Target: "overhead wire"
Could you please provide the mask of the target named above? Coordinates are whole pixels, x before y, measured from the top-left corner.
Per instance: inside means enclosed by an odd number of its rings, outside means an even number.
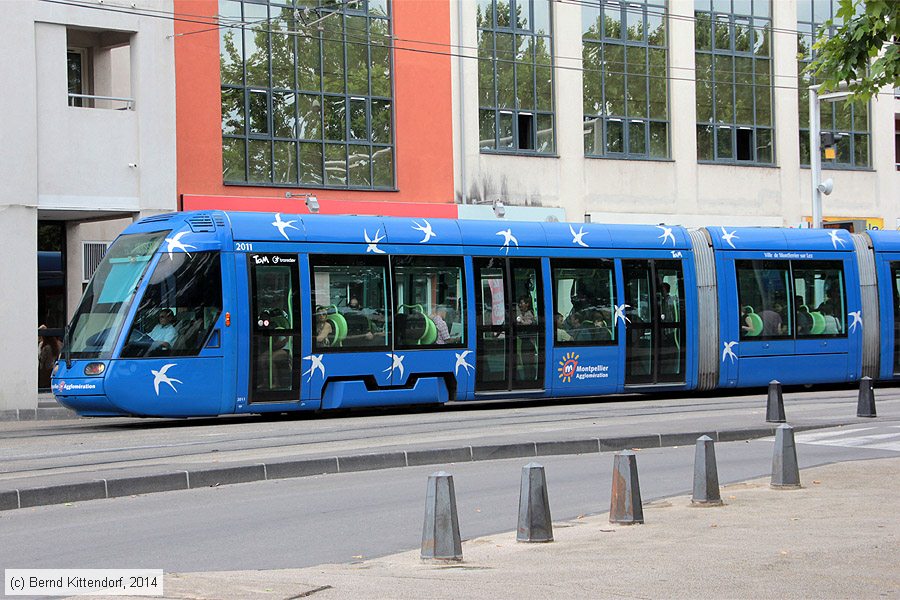
[[[42,2],[105,11],[137,15],[200,25],[211,25],[208,29],[186,32],[182,35],[190,35],[228,29],[249,29],[258,33],[288,35],[310,39],[368,46],[373,44],[369,41],[370,31],[360,36],[344,34],[341,38],[326,37],[321,29],[315,34],[259,28],[258,25],[282,19],[278,16],[251,21],[235,20],[231,17],[192,15],[155,9],[134,8],[105,4],[95,4],[77,0],[38,0]],[[396,37],[391,34],[375,34],[391,40],[390,44],[375,44],[398,51],[485,61],[486,57],[450,51],[441,51],[406,47],[396,43],[430,45],[463,50],[481,51],[479,47]],[[560,64],[556,61],[582,62],[584,57],[570,57],[554,55],[552,64],[545,66],[555,71],[569,71],[613,75],[629,75],[671,81],[714,84],[715,80],[693,77],[681,77],[668,74],[663,75],[610,70]],[[773,83],[735,83],[730,85],[804,91],[800,86]],[[755,55],[736,55],[709,51],[711,55],[754,59]],[[687,67],[667,64],[663,68],[697,72],[695,67]],[[769,73],[770,78],[798,80],[799,76]],[[572,4],[592,4],[585,0],[550,0],[554,2]],[[736,75],[755,75],[751,71],[728,71]],[[781,33],[801,33],[795,30],[780,29]],[[875,95],[893,96],[893,92],[880,92]],[[670,18],[681,15],[657,13]],[[773,61],[773,57],[769,55],[761,60]],[[615,45],[629,46],[614,42],[606,42]],[[339,10],[328,14],[342,14]],[[535,67],[542,66],[535,63],[528,63]],[[363,41],[353,41],[344,38],[358,39]],[[645,49],[644,44],[635,47]],[[503,60],[492,57],[488,60]]]

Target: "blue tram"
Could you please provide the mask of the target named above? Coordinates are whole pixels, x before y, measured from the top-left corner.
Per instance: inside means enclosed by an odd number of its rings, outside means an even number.
[[[65,348],[52,379],[58,401],[84,415],[188,416],[296,411],[505,398],[593,396],[631,391],[680,391],[764,385],[773,378],[788,383],[851,382],[865,375],[892,380],[900,371],[900,336],[895,331],[900,283],[900,232],[851,235],[847,231],[709,227],[690,231],[682,227],[455,220],[211,212],[154,215],[129,227],[108,250],[69,326]]]

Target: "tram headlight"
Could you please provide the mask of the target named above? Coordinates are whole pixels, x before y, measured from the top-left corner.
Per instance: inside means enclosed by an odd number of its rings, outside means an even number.
[[[99,375],[103,373],[105,369],[105,363],[95,362],[86,365],[84,369],[84,374],[88,376],[94,376]]]

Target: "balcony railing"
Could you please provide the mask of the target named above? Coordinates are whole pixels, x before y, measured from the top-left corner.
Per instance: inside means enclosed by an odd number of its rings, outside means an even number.
[[[135,102],[133,98],[68,93],[68,102],[69,106],[78,107],[122,110],[134,110]]]

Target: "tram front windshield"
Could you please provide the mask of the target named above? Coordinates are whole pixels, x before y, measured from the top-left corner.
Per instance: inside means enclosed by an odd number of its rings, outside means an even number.
[[[100,359],[110,358],[118,336],[141,281],[154,254],[169,231],[144,234],[121,235],[109,249],[94,275],[85,293],[81,303],[71,323],[68,343],[71,358]]]

